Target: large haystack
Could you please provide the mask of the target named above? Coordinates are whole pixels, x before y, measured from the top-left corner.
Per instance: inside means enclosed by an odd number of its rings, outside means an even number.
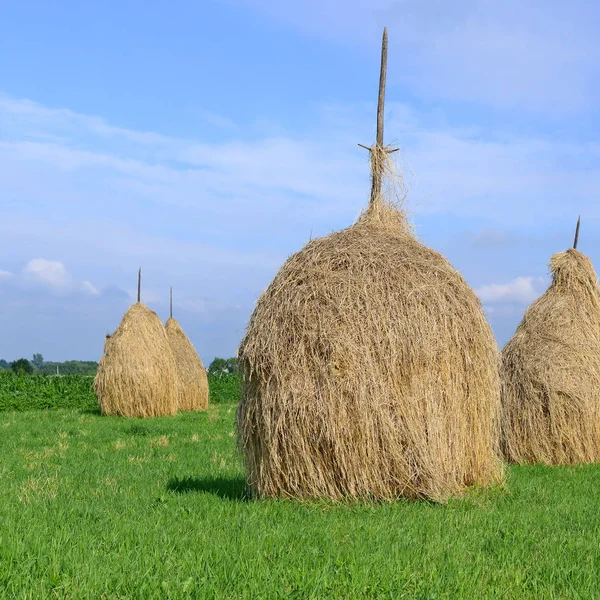
[[[171,303],[170,317],[167,321],[165,328],[168,340],[174,356],[178,377],[178,409],[182,411],[189,411],[202,410],[208,408],[209,393],[207,373],[199,356],[193,346],[176,319],[172,318],[172,300]]]
[[[503,350],[501,368],[502,392],[502,447],[507,460],[519,463],[572,464],[600,461],[600,295],[597,276],[589,259],[576,249],[570,249],[552,256],[550,264],[552,283],[546,292],[529,307],[514,336]]]
[[[496,344],[477,297],[462,277],[443,256],[414,239],[404,213],[381,197],[381,167],[389,163],[378,120],[378,144],[371,149],[373,183],[370,206],[354,226],[313,241],[289,258],[257,303],[238,353],[244,380],[243,396],[236,415],[239,440],[249,473],[249,484],[256,495],[270,497],[391,499],[402,496],[443,500],[475,483],[484,486],[501,481],[503,470],[498,455],[499,382]]]
[[[100,361],[94,384],[95,391],[103,414],[110,415],[141,417],[152,417],[176,414],[177,410],[177,374],[174,358],[163,325],[158,315],[140,302],[138,293],[138,302],[128,309],[116,331],[105,340],[104,353]]]

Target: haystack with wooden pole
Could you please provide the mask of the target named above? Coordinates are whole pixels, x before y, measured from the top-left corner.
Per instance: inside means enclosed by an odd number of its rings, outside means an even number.
[[[236,415],[239,444],[246,462],[250,488],[259,497],[359,499],[429,498],[442,501],[472,485],[487,486],[502,481],[503,469],[499,456],[499,386],[497,346],[477,296],[444,256],[416,241],[402,209],[382,193],[391,178],[390,148],[383,145],[384,98],[388,33],[384,30],[380,79],[376,144],[370,148],[372,185],[369,206],[352,227],[315,240],[290,257],[258,301],[237,354],[243,375],[243,395]]]
[[[178,410],[183,411],[189,411],[202,410],[208,408],[209,392],[207,374],[201,359],[176,319],[173,318],[172,287],[170,293],[170,316],[166,323],[165,328],[168,341],[174,355],[178,378]]]
[[[106,338],[103,355],[100,361],[94,383],[94,388],[103,414],[136,417],[152,417],[170,415],[177,413],[178,381],[175,361],[162,322],[155,312],[140,302],[141,282],[141,268],[138,274],[138,291],[137,302],[128,309],[116,331]]]
[[[507,461],[519,463],[541,463],[552,465],[600,462],[600,293],[597,276],[589,258],[577,249],[580,221],[578,220],[573,248],[552,256],[550,263],[552,281],[546,292],[529,307],[515,334],[503,350],[501,363],[502,417],[502,448]]]

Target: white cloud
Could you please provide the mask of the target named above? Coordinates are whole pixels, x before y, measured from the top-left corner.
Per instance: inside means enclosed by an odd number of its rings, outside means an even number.
[[[99,295],[98,290],[88,281],[80,281],[74,280],[62,262],[40,258],[36,258],[29,261],[24,267],[22,273],[23,280],[27,282],[40,283],[61,292],[71,292],[76,291],[91,295]]]
[[[11,272],[4,270],[0,270],[0,280],[4,279],[8,279],[13,277],[13,275]]]
[[[62,288],[71,283],[71,279],[64,265],[58,261],[53,261],[39,258],[33,259],[26,264],[23,270],[23,276],[40,281],[54,287]]]
[[[475,291],[483,303],[512,303],[529,304],[539,297],[543,290],[542,286],[545,280],[541,277],[526,277],[522,276],[514,279],[506,283],[498,284],[491,284],[480,286]]]

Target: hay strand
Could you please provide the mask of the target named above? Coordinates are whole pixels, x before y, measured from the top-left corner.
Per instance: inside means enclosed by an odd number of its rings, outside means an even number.
[[[502,449],[507,460],[518,463],[542,463],[550,465],[596,462],[600,460],[600,296],[597,277],[590,259],[575,248],[553,255],[550,262],[552,281],[547,291],[529,307],[515,334],[503,350],[501,365],[502,391]]]

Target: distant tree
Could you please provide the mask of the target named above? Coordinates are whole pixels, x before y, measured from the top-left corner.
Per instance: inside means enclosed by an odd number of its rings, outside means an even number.
[[[30,375],[32,374],[34,369],[32,364],[25,358],[21,358],[11,363],[11,368],[14,372],[18,374],[23,373]]]
[[[37,354],[33,354],[33,358],[31,362],[39,369],[43,366],[44,361],[43,356],[41,353],[35,353]]]
[[[58,373],[62,375],[72,374],[85,375],[91,376],[96,374],[98,363],[94,361],[74,361],[57,362],[45,361],[40,369],[38,369],[37,373],[42,375],[46,374],[51,375],[57,374],[57,366],[58,368]]]
[[[9,369],[10,367],[9,363],[5,360],[4,359],[0,359],[0,369]]]
[[[234,358],[225,359],[223,358],[215,358],[210,364],[208,370],[209,373],[214,375],[217,374],[229,374],[238,372],[237,360]]]
[[[208,370],[209,374],[218,374],[227,372],[226,367],[226,359],[220,358],[214,358],[210,364]]]
[[[226,364],[227,371],[230,373],[238,373],[239,371],[237,361],[238,360],[234,357],[227,359]]]

